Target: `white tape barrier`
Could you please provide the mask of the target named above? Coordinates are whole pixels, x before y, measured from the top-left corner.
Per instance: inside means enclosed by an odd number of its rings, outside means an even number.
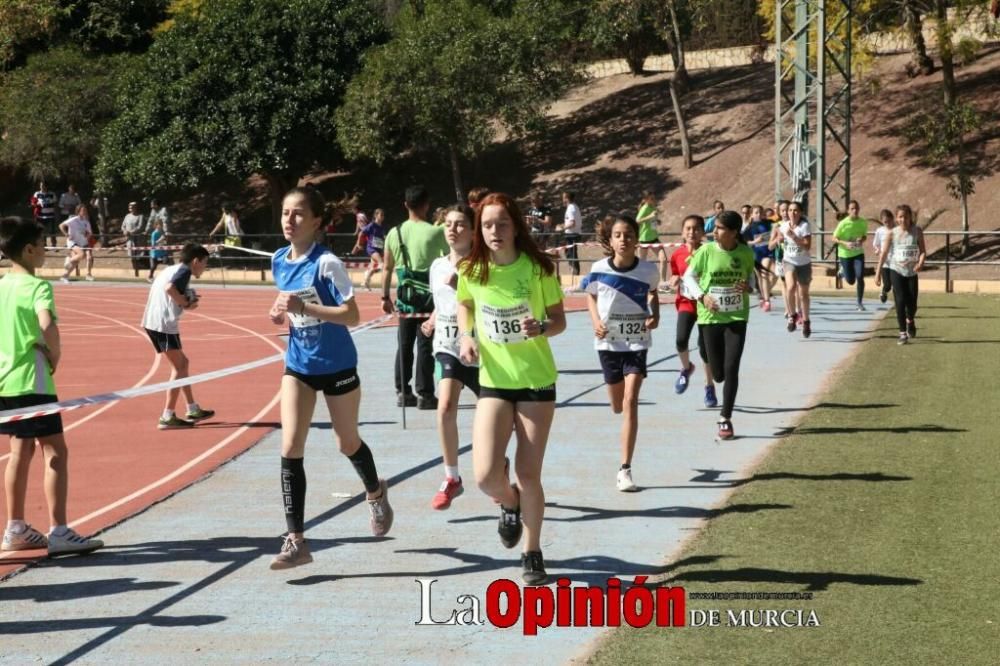
[[[262,359],[184,378],[140,387],[39,405],[0,412],[0,424],[39,417],[77,409],[86,406],[143,396],[161,392],[171,389],[213,380],[261,367],[282,360],[285,353],[278,353]],[[371,329],[391,319],[393,315],[384,315],[349,330],[353,335]]]

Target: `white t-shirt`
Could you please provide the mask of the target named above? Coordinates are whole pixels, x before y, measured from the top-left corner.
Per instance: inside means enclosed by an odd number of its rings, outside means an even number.
[[[438,257],[433,261],[429,270],[429,279],[434,301],[435,313],[435,325],[433,343],[433,353],[445,353],[460,359],[460,334],[457,318],[457,300],[456,296],[457,272],[449,257]]]
[[[237,215],[231,213],[227,213],[223,216],[227,236],[242,236],[243,232]]]
[[[596,295],[598,312],[609,332],[604,339],[595,339],[595,349],[620,352],[647,350],[651,344],[650,334],[644,322],[650,315],[648,307],[648,294],[656,291],[659,281],[659,273],[656,264],[638,259],[633,267],[626,270],[618,269],[613,266],[609,257],[595,263],[580,285],[589,294]]]
[[[183,312],[181,306],[174,302],[166,292],[168,285],[173,284],[181,294],[186,294],[192,274],[190,267],[182,263],[167,268],[158,275],[151,286],[142,322],[142,326],[147,329],[164,333],[179,334],[179,318]]]
[[[783,261],[796,266],[805,266],[811,264],[812,260],[808,249],[798,245],[788,237],[791,226],[791,222],[783,222],[780,227],[780,233],[784,236],[783,247]],[[811,235],[810,229],[808,221],[803,220],[795,227],[794,234],[800,238],[804,238]]]
[[[567,205],[564,217],[564,233],[571,234],[580,234],[582,227],[582,215],[580,210],[576,203],[571,202]]]
[[[67,192],[60,195],[59,204],[62,214],[68,216],[72,216],[81,202],[80,197],[74,193]]]
[[[878,228],[875,233],[873,243],[873,247],[876,252],[880,254],[885,244],[887,236],[891,230],[887,227],[883,225]]]
[[[85,219],[78,215],[76,215],[64,221],[67,227],[67,237],[66,244],[68,248],[76,247],[80,247],[84,248],[88,247],[88,238],[92,232],[91,226],[89,220]]]

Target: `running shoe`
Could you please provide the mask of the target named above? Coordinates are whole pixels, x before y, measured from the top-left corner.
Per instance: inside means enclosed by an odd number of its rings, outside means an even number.
[[[186,419],[192,422],[196,422],[210,418],[215,415],[215,411],[203,409],[199,407],[199,409],[195,411],[188,411],[186,415]]]
[[[908,343],[908,336],[906,332],[900,332],[897,342],[897,345],[904,345]]]
[[[728,440],[734,437],[733,425],[729,419],[722,418],[717,422],[718,430],[718,438],[721,440]]]
[[[857,312],[865,312],[866,310],[865,305],[864,307],[863,303],[858,303],[856,309]]]
[[[404,394],[402,393],[397,393],[397,407],[403,407],[405,401],[405,406],[409,407],[413,407],[417,406],[417,397],[412,393],[408,392]]]
[[[885,303],[887,302],[887,292],[881,292],[880,295],[880,302],[884,304]]]
[[[811,324],[810,320],[804,320],[802,323],[802,334],[804,338],[809,338],[811,335]]]
[[[160,417],[157,428],[161,430],[192,428],[194,426],[194,422],[182,419],[174,415],[167,419]]]
[[[687,369],[680,372],[675,382],[675,394],[682,394],[687,390],[689,377],[693,372],[695,368],[694,363],[690,363]]]
[[[917,331],[914,320],[907,323],[907,333],[909,338],[916,338]]]
[[[796,329],[796,318],[790,315],[785,318],[787,319],[786,330],[789,332],[794,332]]]
[[[498,532],[501,542],[505,548],[509,549],[515,547],[519,541],[523,531],[523,527],[521,519],[520,508],[509,509],[500,504],[500,515],[498,527]]]
[[[379,479],[381,494],[378,498],[369,500],[368,502],[370,513],[370,524],[373,535],[378,537],[385,536],[389,531],[393,522],[394,512],[388,500],[387,483],[384,479]]]
[[[98,539],[91,539],[83,537],[68,527],[65,532],[60,536],[51,531],[48,536],[48,552],[49,556],[68,554],[86,554],[102,548],[104,545],[103,541]]]
[[[154,282],[154,278],[150,277],[147,277],[146,279],[147,283],[152,283]]]
[[[526,585],[537,586],[543,585],[547,582],[548,576],[544,564],[543,556],[541,551],[529,551],[522,554],[521,558],[522,570],[522,578]]]
[[[291,568],[310,563],[314,560],[305,539],[296,541],[292,534],[288,534],[283,537],[284,541],[279,554],[274,557],[270,564],[270,570],[282,570]]]
[[[15,533],[8,529],[4,533],[0,550],[7,551],[11,551],[35,549],[46,548],[49,543],[45,535],[28,525],[25,530],[19,533]]]
[[[59,281],[64,284],[68,284],[70,283],[70,279],[67,277],[61,277]]]
[[[617,474],[617,489],[622,492],[636,492],[638,488],[633,481],[631,473],[631,468],[625,468],[619,470]]]
[[[705,407],[710,408],[714,408],[718,406],[718,402],[716,392],[714,385],[709,385],[705,387],[704,402]]]
[[[94,279],[93,275],[87,275],[85,279],[88,281],[93,282],[95,278]]]
[[[772,308],[772,306],[770,300],[765,300],[762,304],[761,308],[763,312],[770,312]]]
[[[444,481],[432,500],[432,508],[436,510],[443,510],[449,508],[453,499],[463,494],[464,488],[461,479],[455,479],[449,478]]]

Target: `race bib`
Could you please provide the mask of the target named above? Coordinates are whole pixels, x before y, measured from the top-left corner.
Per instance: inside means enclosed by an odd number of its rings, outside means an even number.
[[[371,244],[373,248],[378,249],[384,249],[384,239],[382,238],[376,237],[371,239]]]
[[[709,289],[709,293],[718,305],[718,312],[724,313],[735,312],[742,310],[744,302],[744,292],[736,287],[720,287],[716,286]]]
[[[797,257],[803,254],[805,250],[793,241],[786,238],[784,242],[784,253],[786,257]]]
[[[448,315],[438,314],[436,318],[433,345],[433,349],[434,353],[442,352],[449,353],[454,353],[458,351],[459,331],[456,314]]]
[[[484,304],[480,306],[480,310],[483,330],[490,341],[497,344],[506,344],[522,342],[528,339],[521,326],[521,320],[532,315],[529,305],[525,302],[517,305],[508,307],[496,307]]]
[[[845,242],[845,248],[849,250],[854,250],[861,249],[862,245],[861,241],[855,240]]]
[[[320,319],[307,314],[300,314],[289,311],[287,313],[291,326],[295,328],[303,328],[317,326],[322,323]],[[300,299],[307,304],[321,304],[321,300],[314,286],[292,292]]]
[[[648,315],[644,313],[623,314],[619,313],[609,313],[608,318],[605,323],[607,330],[606,340],[610,342],[644,343],[648,344],[650,340],[650,334],[645,324]]]
[[[893,249],[895,263],[907,265],[916,263],[919,256],[919,247],[913,246],[894,246]]]

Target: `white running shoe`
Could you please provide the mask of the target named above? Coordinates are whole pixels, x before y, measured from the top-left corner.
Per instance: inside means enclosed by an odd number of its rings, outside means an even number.
[[[631,473],[631,468],[627,468],[625,469],[620,469],[617,474],[617,489],[622,492],[634,492],[638,490],[638,487],[634,484]]]
[[[104,544],[102,540],[84,538],[71,529],[67,529],[61,536],[51,532],[48,536],[48,552],[50,556],[66,554],[85,554],[102,548]]]
[[[69,278],[64,276],[65,277],[61,277],[59,281],[64,284],[68,284],[70,283],[70,279]]]
[[[48,544],[45,535],[28,525],[24,531],[20,533],[14,533],[8,529],[4,533],[0,550],[7,551],[13,551],[45,548]]]

